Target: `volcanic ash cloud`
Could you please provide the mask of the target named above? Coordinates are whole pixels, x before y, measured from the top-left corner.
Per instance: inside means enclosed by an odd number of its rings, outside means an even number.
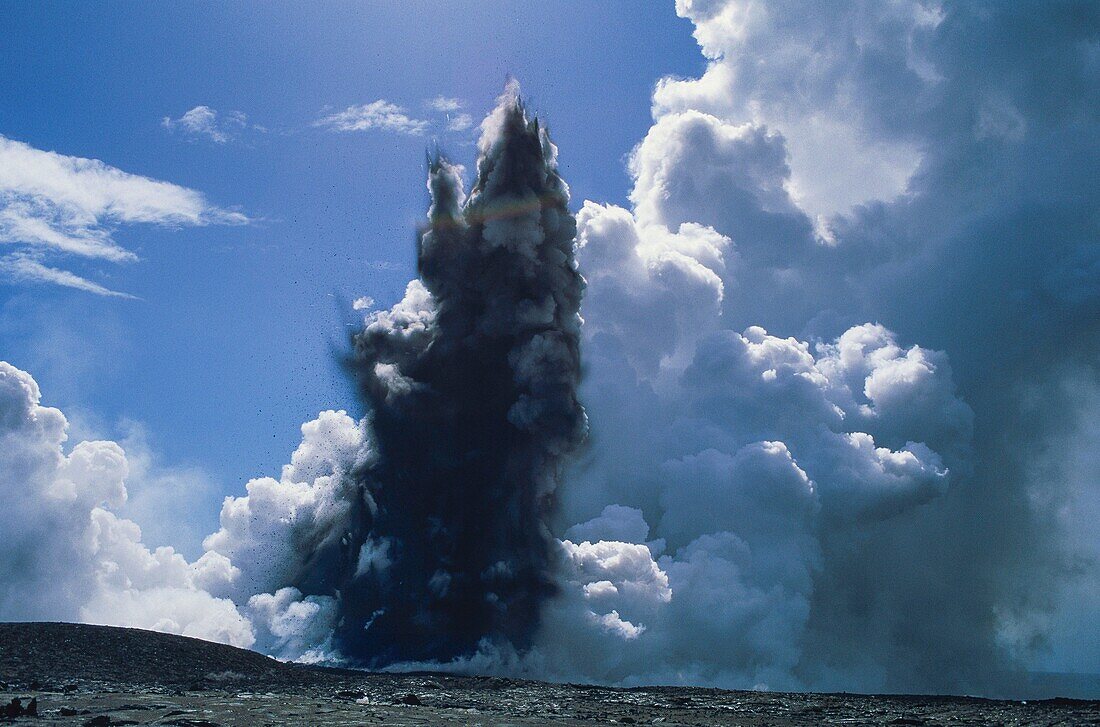
[[[437,154],[429,160],[430,219],[418,242],[419,278],[409,284],[404,299],[389,310],[373,314],[354,340],[353,366],[373,423],[373,457],[359,472],[362,506],[341,553],[347,581],[341,585],[342,622],[337,641],[344,654],[374,664],[411,660],[445,660],[473,653],[483,641],[525,649],[538,623],[542,603],[555,592],[553,559],[557,550],[546,523],[562,466],[586,435],[586,417],[578,399],[580,306],[584,285],[573,256],[576,222],[567,207],[568,188],[556,171],[556,149],[537,119],[529,120],[513,86],[483,124],[475,184],[467,197],[458,168]]]

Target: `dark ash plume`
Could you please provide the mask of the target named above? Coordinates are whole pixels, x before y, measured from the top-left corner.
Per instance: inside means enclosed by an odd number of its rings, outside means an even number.
[[[586,416],[578,399],[580,304],[585,284],[574,262],[575,220],[567,208],[568,188],[556,171],[556,151],[537,119],[529,121],[514,88],[510,88],[483,127],[475,186],[466,199],[458,169],[437,153],[429,159],[430,221],[419,239],[419,279],[410,284],[404,301],[372,318],[354,340],[354,368],[372,419],[377,455],[361,474],[364,502],[360,531],[348,540],[346,554],[355,574],[340,588],[343,614],[337,637],[341,653],[375,666],[399,661],[444,660],[472,653],[485,637],[525,649],[538,621],[540,604],[554,592],[552,538],[545,524],[563,463],[585,438]]]

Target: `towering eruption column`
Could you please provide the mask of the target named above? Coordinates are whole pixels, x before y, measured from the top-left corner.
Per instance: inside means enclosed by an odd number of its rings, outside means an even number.
[[[342,651],[373,665],[409,660],[447,660],[472,653],[484,638],[525,649],[538,622],[540,604],[554,592],[552,539],[545,524],[562,466],[586,435],[586,418],[578,398],[580,305],[584,284],[574,261],[575,221],[567,207],[568,188],[556,171],[556,149],[537,120],[529,120],[513,85],[483,125],[476,181],[467,199],[457,167],[438,155],[429,160],[430,220],[418,243],[419,278],[409,284],[404,301],[372,317],[355,340],[355,368],[373,420],[377,456],[361,475],[364,498],[363,532],[352,536],[348,553],[356,554],[355,574],[342,589],[343,619],[338,635]]]

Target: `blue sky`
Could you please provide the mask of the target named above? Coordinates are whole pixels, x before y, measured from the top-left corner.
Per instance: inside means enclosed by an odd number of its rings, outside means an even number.
[[[136,224],[119,226],[113,238],[141,259],[124,264],[66,259],[65,268],[141,300],[107,298],[68,288],[0,279],[0,355],[35,374],[49,404],[62,407],[87,434],[113,438],[124,420],[141,421],[164,461],[204,468],[223,493],[236,492],[249,477],[276,471],[300,437],[298,426],[324,408],[358,407],[333,355],[345,331],[344,309],[359,295],[389,306],[411,278],[414,231],[425,210],[423,154],[436,140],[459,162],[471,164],[476,129],[452,134],[437,126],[420,136],[382,130],[340,133],[311,125],[325,114],[382,99],[406,108],[411,118],[438,119],[426,102],[439,96],[458,99],[477,122],[491,106],[509,73],[519,78],[531,106],[547,120],[562,151],[561,164],[577,206],[586,198],[623,202],[630,184],[623,159],[649,128],[651,87],[663,75],[697,75],[704,66],[687,21],[676,17],[671,4],[546,2],[519,7],[505,2],[429,2],[277,4],[30,3],[4,6],[0,48],[0,134],[42,150],[100,160],[121,170],[199,190],[211,204],[240,211],[255,221],[243,226],[170,227]],[[223,115],[239,111],[267,131],[239,127],[225,144],[161,124],[203,104]]]

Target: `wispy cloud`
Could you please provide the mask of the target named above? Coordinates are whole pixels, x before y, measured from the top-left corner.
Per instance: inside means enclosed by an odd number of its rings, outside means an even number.
[[[52,284],[84,291],[103,296],[130,299],[137,299],[136,296],[111,289],[65,270],[48,267],[28,256],[17,254],[0,257],[0,271],[12,280],[20,282]]]
[[[366,104],[349,106],[345,110],[325,116],[314,122],[314,126],[321,127],[340,132],[379,130],[414,135],[423,135],[430,128],[430,122],[410,116],[405,108],[381,99]]]
[[[239,111],[220,113],[207,105],[200,105],[191,109],[176,119],[167,116],[162,119],[162,126],[169,131],[194,139],[205,137],[218,144],[224,144],[236,138],[242,130],[249,129],[264,131],[263,126],[249,125],[247,115]]]
[[[4,259],[5,269],[23,279],[50,282],[101,294],[114,293],[76,276],[40,263],[46,254],[55,257],[76,256],[118,263],[137,260],[137,255],[115,242],[113,234],[118,225],[142,223],[173,227],[218,224],[239,225],[250,221],[243,213],[211,205],[200,191],[126,172],[97,160],[44,151],[0,135],[0,245],[14,246],[19,254]]]
[[[383,99],[364,104],[350,106],[341,111],[326,114],[314,122],[313,126],[339,132],[368,131],[373,130],[405,134],[415,136],[444,132],[454,133],[465,132],[474,126],[474,118],[463,111],[465,104],[461,99],[440,95],[423,101],[423,108],[429,111],[423,119],[413,116],[407,108]]]

